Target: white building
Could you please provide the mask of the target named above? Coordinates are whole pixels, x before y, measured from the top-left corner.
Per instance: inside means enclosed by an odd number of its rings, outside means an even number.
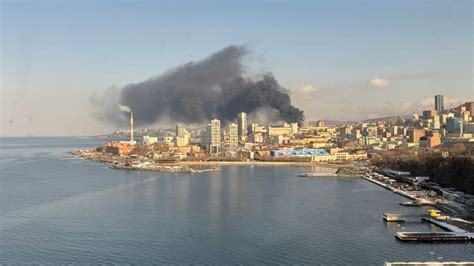
[[[291,123],[291,130],[293,135],[298,133],[298,123]]]
[[[182,146],[188,146],[189,144],[189,134],[187,130],[181,124],[177,124],[176,127],[176,133],[175,142],[175,146],[181,147]]]
[[[238,139],[241,141],[246,141],[247,135],[247,114],[244,112],[242,112],[238,114],[238,120],[237,124],[238,128]]]
[[[147,145],[147,146],[155,143],[158,142],[158,138],[157,137],[153,137],[146,135],[144,135],[142,140],[142,144]]]
[[[221,126],[220,120],[216,119],[212,119],[210,124],[208,124],[204,135],[202,141],[204,145],[208,148],[209,152],[213,153],[217,153],[219,152],[219,148],[221,144]]]
[[[180,124],[177,124],[176,127],[176,131],[175,133],[177,137],[182,137],[187,134],[188,134],[187,130]]]
[[[239,137],[238,132],[238,125],[234,123],[230,123],[228,127],[229,141],[229,146],[234,148],[238,146]]]

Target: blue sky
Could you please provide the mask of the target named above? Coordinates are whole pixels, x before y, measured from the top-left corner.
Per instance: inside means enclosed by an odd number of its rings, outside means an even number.
[[[473,79],[473,1],[258,1],[254,2],[182,1],[1,1],[1,59],[2,135],[72,135],[103,132],[113,129],[96,121],[88,112],[90,96],[113,85],[120,86],[140,81],[192,60],[196,61],[231,44],[247,45],[254,51],[247,59],[248,76],[271,71],[283,86],[291,89],[293,101],[304,110],[308,118],[354,119],[395,114],[397,107],[403,106],[398,112],[415,112],[420,106],[427,105],[434,94],[440,93],[456,102],[472,100],[474,96]],[[369,82],[376,78],[388,82],[379,85]]]

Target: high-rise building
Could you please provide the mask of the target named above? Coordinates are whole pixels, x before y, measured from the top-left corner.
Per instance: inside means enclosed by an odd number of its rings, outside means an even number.
[[[244,112],[240,112],[242,113],[238,113],[238,120],[237,124],[238,128],[238,139],[241,141],[245,141],[247,137],[247,114]]]
[[[440,129],[441,122],[440,121],[440,116],[438,115],[433,117],[433,122],[432,127],[435,129]]]
[[[180,147],[189,145],[189,134],[187,130],[181,124],[177,124],[176,127],[176,133],[175,142],[175,146]]]
[[[133,112],[130,112],[130,144],[133,145],[135,144],[134,137],[134,119]]]
[[[446,124],[446,121],[448,117],[448,114],[441,114],[440,117],[440,123],[442,124]]]
[[[187,135],[187,131],[186,128],[184,128],[181,124],[177,124],[176,127],[176,137],[183,137],[186,133]]]
[[[217,119],[213,119],[208,125],[206,129],[203,142],[208,148],[211,153],[218,153],[221,142],[221,125],[220,120]]]
[[[230,123],[232,124],[229,124],[228,128],[229,142],[229,146],[234,148],[238,146],[238,139],[239,141],[238,134],[238,125],[234,123]]]
[[[298,132],[298,123],[291,123],[290,127],[291,126],[292,135],[293,134],[297,134]]]
[[[444,96],[442,95],[435,95],[435,109],[438,113],[442,113],[444,110]]]
[[[211,122],[210,140],[210,144],[219,145],[220,145],[221,139],[221,121],[217,119],[212,119]]]
[[[394,126],[390,128],[390,133],[393,135],[398,135],[398,126]]]

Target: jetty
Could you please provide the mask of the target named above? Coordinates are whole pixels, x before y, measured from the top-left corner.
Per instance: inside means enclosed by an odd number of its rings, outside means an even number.
[[[468,232],[456,226],[439,220],[434,218],[445,219],[448,217],[439,215],[439,211],[435,210],[429,210],[430,217],[423,217],[422,220],[423,221],[431,223],[447,231],[448,232],[397,232],[395,235],[396,238],[401,241],[420,242],[434,242],[447,241],[470,242],[474,242],[474,233]],[[390,213],[388,214],[384,214],[384,220],[389,221],[395,221],[399,222],[404,220],[399,214],[394,214]]]
[[[113,169],[125,170],[140,171],[154,171],[158,172],[179,173],[201,173],[214,171],[218,171],[221,169],[216,167],[205,169],[194,169],[189,167],[175,166],[162,166],[154,165],[138,166],[134,166],[120,165],[112,164],[110,167]]]
[[[445,222],[439,221],[432,218],[424,217],[423,216],[422,220],[436,225],[439,227],[451,232],[460,233],[465,233],[468,232],[456,226],[449,224]]]
[[[387,184],[370,177],[363,175],[361,175],[362,178],[378,185],[386,189],[403,196],[415,201],[419,200],[418,199],[418,198],[414,196],[409,194],[409,193],[399,189],[392,187]]]
[[[466,233],[463,234],[451,232],[397,232],[395,235],[396,238],[401,241],[421,242],[450,241],[454,241],[467,242],[474,241],[473,237]]]
[[[344,167],[340,167],[334,172],[312,172],[304,174],[300,174],[297,176],[304,177],[357,177],[361,176],[361,173],[357,172],[350,168]]]

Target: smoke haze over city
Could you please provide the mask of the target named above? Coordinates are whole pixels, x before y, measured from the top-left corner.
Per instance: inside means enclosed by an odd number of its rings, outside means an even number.
[[[303,111],[293,106],[290,99],[289,90],[282,87],[271,73],[266,73],[255,79],[244,77],[245,69],[243,59],[250,51],[247,47],[231,45],[196,62],[190,62],[172,69],[160,75],[152,77],[144,81],[127,85],[120,89],[110,89],[107,94],[93,96],[90,101],[95,108],[97,116],[103,120],[120,126],[125,122],[127,117],[119,107],[128,106],[136,115],[136,120],[139,125],[147,125],[170,121],[190,124],[197,123],[204,123],[211,119],[216,118],[226,121],[232,121],[236,119],[238,113],[243,111],[252,114],[258,112],[258,116],[266,122],[275,122],[279,121],[292,122],[302,122],[304,118]],[[264,115],[269,112],[273,115]]]

